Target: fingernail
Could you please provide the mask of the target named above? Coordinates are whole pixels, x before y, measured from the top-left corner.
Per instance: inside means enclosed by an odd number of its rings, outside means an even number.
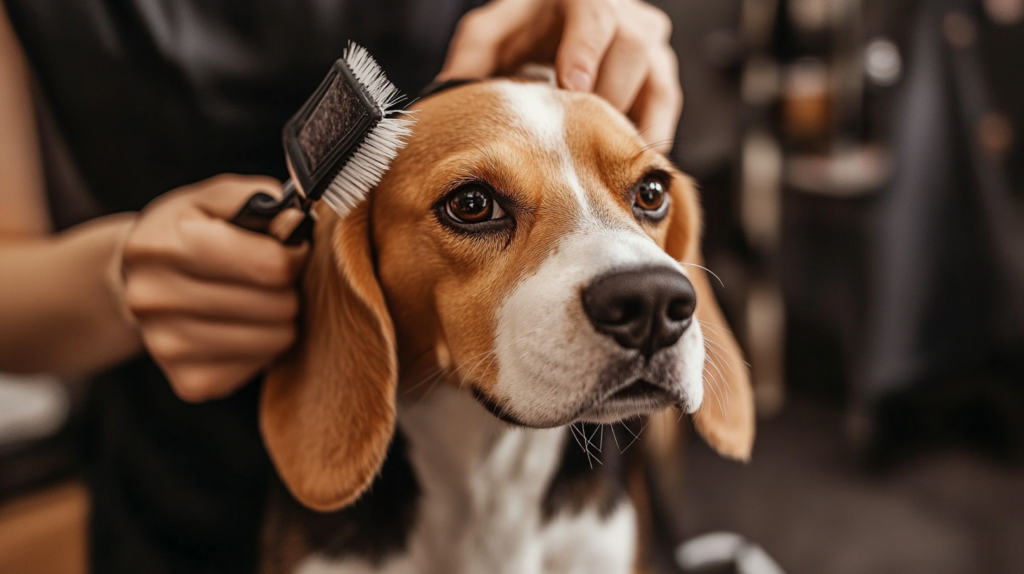
[[[573,68],[565,75],[564,82],[566,87],[574,91],[587,92],[591,91],[592,82],[592,78],[590,74],[581,68]]]

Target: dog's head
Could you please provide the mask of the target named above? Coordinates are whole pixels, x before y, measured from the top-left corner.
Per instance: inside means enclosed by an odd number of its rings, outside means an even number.
[[[716,304],[699,255],[700,213],[694,185],[661,155],[644,147],[630,122],[598,97],[558,90],[539,82],[495,80],[458,87],[419,102],[415,134],[369,200],[342,220],[327,209],[320,209],[314,250],[304,280],[306,309],[302,341],[268,374],[261,409],[261,426],[267,446],[285,483],[304,505],[327,511],[350,503],[369,485],[380,466],[394,430],[398,386],[411,389],[439,372],[505,421],[527,427],[553,427],[579,421],[612,422],[676,406],[694,415],[696,428],[723,454],[746,459],[753,441],[753,410],[746,366]]]

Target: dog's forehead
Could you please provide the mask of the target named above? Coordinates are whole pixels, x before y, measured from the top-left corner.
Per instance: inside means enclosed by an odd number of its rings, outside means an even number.
[[[562,151],[565,146],[565,102],[547,84],[503,81],[491,84],[490,88],[495,92],[502,114],[510,125],[527,133],[533,141],[551,151]]]
[[[559,90],[546,83],[503,80],[489,83],[487,87],[494,93],[504,120],[513,128],[521,131],[538,145],[550,152],[570,155],[578,160],[595,146],[589,145],[596,138],[606,143],[615,141],[614,150],[632,154],[642,149],[638,134],[630,122],[602,99],[592,95]]]
[[[607,102],[597,96],[560,90],[544,82],[498,79],[466,85],[427,99],[421,105],[417,132],[431,134],[430,151],[441,154],[467,149],[481,151],[495,145],[515,147],[521,161],[531,156],[534,161],[545,159],[564,161],[585,162],[598,150],[618,155],[625,160],[642,152],[643,146],[633,125]]]

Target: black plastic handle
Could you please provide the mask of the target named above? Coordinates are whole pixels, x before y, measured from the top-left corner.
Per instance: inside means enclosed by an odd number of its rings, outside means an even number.
[[[270,235],[269,228],[274,218],[287,209],[292,208],[298,209],[304,212],[305,216],[302,220],[282,242],[286,245],[299,245],[304,242],[311,239],[314,221],[309,209],[301,199],[290,179],[283,188],[284,194],[280,201],[264,191],[259,191],[252,195],[231,220],[231,223],[248,230],[263,234]]]

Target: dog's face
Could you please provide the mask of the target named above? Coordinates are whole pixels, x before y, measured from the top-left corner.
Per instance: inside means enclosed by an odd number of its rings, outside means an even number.
[[[416,135],[372,198],[371,217],[379,277],[396,328],[403,383],[413,386],[440,366],[454,375],[447,380],[473,394],[503,420],[530,427],[552,427],[580,420],[608,422],[651,413],[675,404],[693,413],[702,402],[704,350],[700,324],[693,316],[697,298],[685,268],[663,250],[672,223],[684,221],[686,241],[695,241],[693,191],[662,155],[644,148],[632,126],[600,98],[555,89],[538,82],[496,81],[463,86],[442,97],[428,98],[418,107]]]
[[[343,220],[321,208],[313,256],[306,277],[305,340],[267,378],[260,421],[268,447],[285,482],[300,501],[319,509],[337,508],[353,500],[377,471],[394,427],[396,386],[412,390],[439,371],[505,421],[527,427],[553,427],[577,421],[611,422],[676,406],[695,415],[696,426],[722,452],[745,459],[752,440],[752,410],[745,368],[718,310],[699,262],[699,210],[693,185],[662,156],[644,147],[630,122],[598,97],[558,90],[544,83],[498,80],[465,85],[425,99],[417,107],[415,134],[367,203]],[[720,364],[706,364],[705,340]],[[716,398],[705,401],[705,385]]]

